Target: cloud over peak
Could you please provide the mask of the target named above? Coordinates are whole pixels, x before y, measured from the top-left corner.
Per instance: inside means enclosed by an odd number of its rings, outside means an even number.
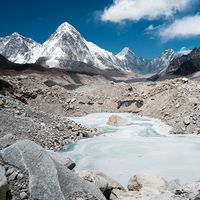
[[[174,15],[176,12],[181,11],[187,8],[187,7],[193,0],[113,0],[113,4],[109,7],[105,8],[101,16],[101,20],[104,21],[108,21],[116,23],[118,23],[122,22],[126,20],[137,21],[144,19],[153,20],[158,18],[163,17],[167,18]]]

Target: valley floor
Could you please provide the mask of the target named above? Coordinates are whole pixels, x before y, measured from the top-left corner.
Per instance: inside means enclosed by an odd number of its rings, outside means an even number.
[[[57,162],[57,156],[49,157],[46,152],[35,144],[29,141],[15,142],[20,139],[28,139],[40,145],[44,148],[50,150],[56,150],[68,143],[77,140],[94,136],[99,134],[98,130],[84,127],[68,119],[69,116],[81,116],[89,113],[110,112],[128,112],[160,119],[172,127],[171,133],[176,134],[200,134],[200,82],[198,78],[179,78],[157,82],[144,82],[130,83],[109,81],[100,76],[90,76],[82,74],[44,74],[33,72],[18,74],[20,73],[12,73],[0,76],[0,149],[4,149],[0,154],[0,166],[2,165],[8,179],[11,195],[16,199],[29,199],[29,195],[44,195],[44,190],[39,194],[29,190],[27,184],[32,175],[28,178],[26,169],[25,172],[21,166],[31,165],[30,170],[35,170],[30,158],[34,155],[38,158],[37,163],[39,163],[41,169],[51,166],[50,172],[56,171],[59,174],[66,170],[62,165]],[[111,195],[108,199],[143,199],[143,193],[132,192],[126,193],[123,188],[119,190],[115,182],[104,175],[92,175],[88,172],[89,176],[94,176],[99,180],[98,176],[104,177],[105,180],[115,188]],[[168,199],[188,199],[188,195],[193,197],[198,194],[199,183],[196,185],[185,186],[176,194],[168,192],[170,184],[175,184],[178,189],[177,183],[170,183],[165,193],[158,193],[159,198],[163,195]],[[60,179],[64,176],[66,181],[71,177],[72,184],[79,185],[77,189],[80,193],[84,187],[89,187],[86,189],[99,199],[104,199],[103,195],[95,191],[84,183],[68,170],[64,175],[56,176],[52,175],[55,179],[55,186],[64,181]],[[89,194],[77,193],[73,190],[73,199],[80,197],[83,199],[97,199],[83,196]],[[157,199],[153,196],[157,194],[151,190],[145,190],[145,195],[153,197],[147,199]],[[74,163],[68,160],[69,168],[74,167]],[[72,191],[70,188],[70,192],[62,191],[62,194],[69,195]],[[35,188],[34,182],[30,182],[29,187]],[[41,189],[46,186],[46,182],[41,182]],[[44,159],[41,157],[41,153],[48,160],[44,164]],[[41,177],[43,172],[37,172]],[[17,159],[16,155],[23,158]],[[134,198],[138,195],[142,198]],[[13,168],[13,166],[18,166],[18,168]],[[146,174],[141,180],[145,179]],[[0,168],[0,177],[2,172]],[[88,179],[87,173],[85,179]],[[151,175],[148,181],[152,179]],[[22,162],[17,165],[18,161]]]
[[[27,75],[1,76],[0,78],[10,83],[13,87],[14,93],[18,96],[24,98],[29,103],[25,106],[30,106],[35,112],[42,111],[51,115],[53,114],[66,117],[69,116],[79,116],[96,112],[129,112],[136,113],[143,116],[148,116],[162,120],[167,124],[173,127],[170,133],[179,134],[200,134],[200,81],[196,79],[179,78],[157,82],[148,82],[128,83],[122,82],[118,83],[106,80],[99,76],[76,75],[76,77],[47,75],[35,74],[36,73]]]

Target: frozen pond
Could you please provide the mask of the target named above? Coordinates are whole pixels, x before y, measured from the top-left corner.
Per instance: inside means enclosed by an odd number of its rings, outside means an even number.
[[[176,136],[168,135],[169,127],[157,120],[137,116],[133,114],[123,113],[116,114],[128,120],[129,125],[125,127],[113,127],[106,124],[111,113],[97,113],[86,115],[88,116],[69,118],[79,123],[88,127],[99,128],[104,134],[94,138],[82,140],[74,144],[66,146],[61,153],[68,154],[66,155],[75,161],[77,165],[76,170],[80,171],[85,169],[101,171],[112,177],[123,185],[127,185],[129,178],[136,173],[144,171],[148,171],[163,177],[168,180],[175,179],[179,179],[184,182],[200,180],[200,137],[194,136]]]

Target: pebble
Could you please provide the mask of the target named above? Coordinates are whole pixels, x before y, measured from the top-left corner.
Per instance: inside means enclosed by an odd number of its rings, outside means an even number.
[[[185,117],[183,121],[186,126],[188,126],[191,122],[189,117]]]
[[[64,125],[60,123],[59,122],[56,126],[56,128],[60,131],[64,131]]]
[[[72,103],[76,101],[76,98],[72,98],[71,100],[71,104]]]
[[[17,111],[16,109],[15,114],[19,115],[23,114],[18,110]]]
[[[27,198],[28,196],[26,192],[21,192],[20,195],[20,199],[22,200]]]
[[[19,173],[17,177],[19,179],[21,179],[25,176],[21,173]]]
[[[14,172],[9,176],[9,180],[11,181],[15,180],[18,174],[16,171]]]
[[[7,170],[6,174],[7,176],[11,175],[14,171],[14,168],[11,168]]]
[[[0,107],[3,107],[4,106],[4,102],[2,98],[0,98]]]

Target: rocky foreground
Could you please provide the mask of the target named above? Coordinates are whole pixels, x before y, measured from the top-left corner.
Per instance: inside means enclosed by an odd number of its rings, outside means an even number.
[[[94,77],[83,75],[70,77],[66,75],[58,76],[54,74],[45,75],[36,73],[22,74],[16,74],[8,74],[0,77],[0,196],[0,200],[10,199],[14,200],[27,199],[33,200],[78,199],[112,199],[171,200],[184,200],[189,199],[196,200],[200,199],[199,191],[200,189],[200,182],[182,185],[177,181],[168,182],[160,177],[155,176],[147,173],[133,176],[129,181],[127,189],[106,175],[99,172],[92,172],[88,171],[76,173],[75,168],[75,163],[68,158],[62,157],[48,150],[57,150],[68,143],[100,134],[98,130],[84,127],[68,119],[67,116],[73,116],[82,115],[95,112],[129,112],[161,119],[172,127],[171,133],[178,134],[200,134],[200,85],[199,78],[179,78],[157,82],[130,83],[109,81],[99,76]],[[126,124],[122,119],[119,124],[117,124],[115,117],[107,123],[114,125]]]
[[[177,200],[200,200],[200,182],[182,185],[177,181],[168,182],[162,178],[148,173],[143,173],[132,176],[128,183],[127,189],[108,176],[100,172],[85,171],[77,173],[73,170],[72,170],[74,166],[71,161],[53,152],[50,152],[44,149],[40,146],[28,140],[19,140],[19,141],[8,147],[0,151],[0,199],[3,200],[13,199],[18,200],[26,199],[31,200],[67,200],[102,200],[106,199],[115,200]]]

